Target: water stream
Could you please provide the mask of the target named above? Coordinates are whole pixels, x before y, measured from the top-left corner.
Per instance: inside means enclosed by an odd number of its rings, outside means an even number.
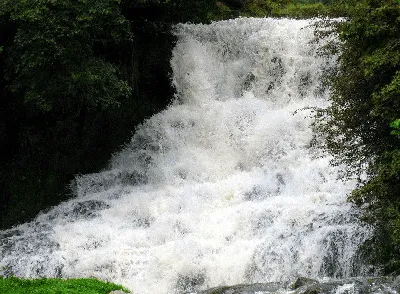
[[[345,167],[331,167],[328,156],[315,147],[318,138],[312,131],[312,107],[322,107],[328,104],[329,91],[322,86],[321,75],[336,63],[335,57],[319,56],[310,20],[268,19],[247,19],[243,18],[204,25],[181,24],[174,28],[178,39],[171,62],[173,70],[172,82],[177,92],[174,102],[165,110],[155,115],[140,126],[129,144],[111,159],[110,168],[100,173],[78,176],[74,186],[75,198],[41,214],[33,221],[0,233],[0,263],[3,274],[27,277],[94,277],[124,284],[135,293],[181,293],[226,285],[285,281],[295,276],[315,278],[344,278],[363,274],[366,269],[359,257],[358,247],[370,234],[369,229],[357,221],[358,212],[346,201],[346,196],[355,186],[355,182],[337,180],[338,175]]]

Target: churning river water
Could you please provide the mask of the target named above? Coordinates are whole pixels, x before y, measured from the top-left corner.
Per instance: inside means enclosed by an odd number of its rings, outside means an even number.
[[[77,176],[74,187],[76,197],[41,214],[33,221],[0,233],[0,263],[4,274],[26,277],[94,277],[124,284],[135,293],[180,293],[225,285],[284,281],[294,276],[343,278],[362,274],[365,270],[358,253],[359,246],[370,234],[369,229],[358,222],[358,213],[346,200],[346,196],[355,186],[355,181],[338,181],[338,175],[345,167],[329,165],[330,157],[316,147],[319,137],[312,132],[313,108],[327,106],[330,89],[324,88],[321,80],[323,73],[335,66],[336,56],[319,56],[312,25],[315,20],[263,19],[242,18],[205,25],[180,24],[173,30],[178,39],[171,62],[173,71],[172,82],[176,90],[176,97],[171,105],[139,126],[130,143],[112,158],[109,168],[100,173]]]

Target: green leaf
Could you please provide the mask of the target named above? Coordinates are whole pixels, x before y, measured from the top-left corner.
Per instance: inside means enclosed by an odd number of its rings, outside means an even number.
[[[400,119],[396,119],[396,120],[390,123],[390,126],[391,128],[400,129]]]

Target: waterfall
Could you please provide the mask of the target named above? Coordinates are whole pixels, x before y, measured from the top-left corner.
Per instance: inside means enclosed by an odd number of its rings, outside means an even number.
[[[335,57],[320,56],[311,25],[316,20],[258,19],[240,18],[206,25],[180,24],[173,29],[178,39],[171,62],[173,71],[172,82],[177,91],[174,102],[166,109],[150,118],[138,127],[130,143],[112,157],[109,169],[98,173],[78,176],[74,186],[75,198],[38,215],[34,221],[0,232],[0,274],[24,277],[94,277],[123,284],[136,293],[181,293],[230,284],[284,281],[293,276],[342,278],[362,274],[363,268],[358,251],[359,246],[370,234],[369,229],[358,222],[358,211],[346,201],[346,196],[356,185],[355,181],[339,181],[338,176],[346,167],[329,165],[330,157],[315,146],[319,139],[312,131],[313,108],[327,106],[330,91],[321,82],[322,74],[335,65]]]

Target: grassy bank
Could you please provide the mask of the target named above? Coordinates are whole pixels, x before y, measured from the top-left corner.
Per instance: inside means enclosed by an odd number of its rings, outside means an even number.
[[[84,278],[86,279],[71,279],[67,280],[63,279],[48,279],[44,278],[31,280],[32,279],[21,279],[12,277],[10,278],[0,278],[0,293],[3,294],[108,294],[112,291],[119,290],[128,293],[130,292],[122,286],[111,283],[101,281],[94,279]]]

